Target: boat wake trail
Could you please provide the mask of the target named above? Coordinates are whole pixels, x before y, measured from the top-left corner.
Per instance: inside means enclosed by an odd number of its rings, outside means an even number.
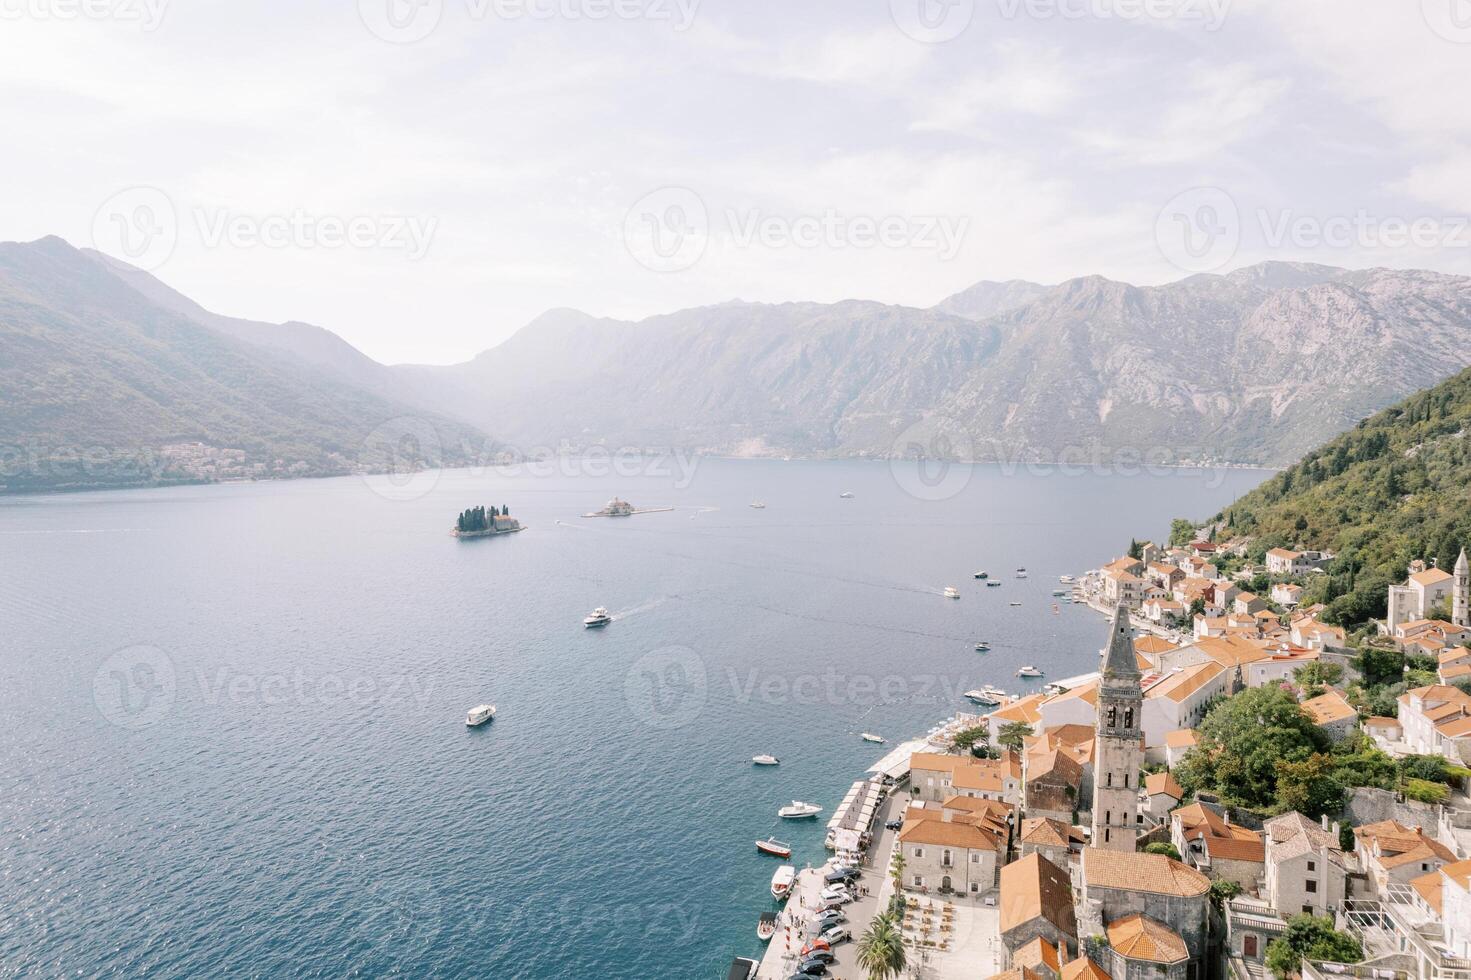
[[[665,603],[671,597],[663,596],[645,602],[629,609],[613,613],[611,617],[614,622],[622,621],[630,617],[647,612]]]

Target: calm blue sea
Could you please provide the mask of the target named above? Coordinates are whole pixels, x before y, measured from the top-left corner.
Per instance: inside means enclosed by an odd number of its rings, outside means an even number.
[[[862,729],[901,739],[965,707],[958,693],[988,681],[1016,688],[1015,668],[1034,661],[1056,678],[1092,669],[1105,626],[1095,613],[1051,601],[1058,575],[1097,566],[1136,535],[1165,535],[1171,516],[1206,516],[1265,477],[1254,471],[1072,476],[958,469],[937,485],[883,463],[701,460],[690,480],[657,462],[633,474],[448,472],[384,493],[356,478],[0,500],[0,976],[469,976],[556,978],[720,977],[732,954],[759,955],[754,929],[774,864],[751,844],[777,828],[775,808],[797,797],[831,807],[881,751],[857,738]],[[529,528],[519,535],[460,543],[446,534],[455,512],[476,504],[506,504]],[[677,510],[614,521],[578,518],[614,495]],[[823,860],[820,822],[779,828],[804,862]],[[484,701],[500,706],[494,724],[467,732],[465,710]],[[606,631],[583,631],[581,617],[603,604],[617,617]],[[776,753],[780,769],[753,769],[750,756]],[[1004,580],[986,590],[971,575],[983,567]]]

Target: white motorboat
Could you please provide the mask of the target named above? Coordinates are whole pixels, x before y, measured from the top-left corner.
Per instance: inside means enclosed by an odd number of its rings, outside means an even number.
[[[986,694],[1000,698],[1005,698],[1009,695],[1002,689],[993,685],[985,685],[980,689]]]
[[[973,690],[965,692],[964,696],[974,703],[985,706],[998,706],[1001,702],[988,692],[983,690]]]
[[[989,641],[980,641],[975,644],[975,650],[978,652],[987,652],[991,650],[991,645]]]
[[[1027,569],[1023,568],[1018,568],[1016,571],[1016,577],[1019,579],[1024,579],[1028,577]]]
[[[843,491],[840,495],[840,499],[852,499],[856,495],[851,491]]]
[[[872,733],[865,732],[861,734],[861,738],[866,742],[880,744],[884,744],[886,740],[882,736]]]
[[[496,713],[496,705],[481,705],[468,710],[465,724],[469,727],[478,727],[492,720]]]
[[[776,870],[772,877],[770,887],[771,893],[776,900],[783,900],[789,895],[796,877],[796,869],[790,865],[783,865]]]
[[[778,816],[785,819],[800,819],[814,817],[824,809],[820,806],[813,804],[795,800],[789,805],[778,809]]]
[[[599,628],[607,625],[612,621],[608,610],[604,607],[598,607],[584,619],[584,624],[585,628]]]
[[[775,934],[777,927],[777,914],[769,911],[760,914],[756,931],[758,939],[762,941],[769,941]]]
[[[950,586],[944,587],[943,596],[952,599],[957,599],[962,598],[959,591],[956,587]]]
[[[1016,676],[1024,678],[1033,678],[1045,676],[1045,672],[1032,665],[1027,665],[1022,667],[1016,672]]]
[[[1011,601],[1008,606],[1015,607],[1019,607],[1022,605],[1022,601]]]
[[[1060,575],[1058,580],[1060,584],[1074,584],[1076,581],[1075,576],[1063,574],[1065,575]]]
[[[753,509],[766,509],[766,504],[761,501],[752,501],[749,506]]]
[[[989,579],[989,572],[982,570],[974,573],[974,578],[978,580],[985,580]]]
[[[752,757],[752,764],[760,766],[774,766],[779,765],[779,759],[773,755],[767,754],[762,754]]]

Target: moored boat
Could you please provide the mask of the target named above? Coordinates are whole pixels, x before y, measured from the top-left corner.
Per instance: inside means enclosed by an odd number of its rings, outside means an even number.
[[[973,690],[965,692],[964,696],[975,704],[986,706],[996,706],[1000,704],[999,699],[995,697],[988,692],[983,690]]]
[[[861,734],[861,738],[866,742],[880,744],[884,744],[886,740],[881,736],[873,733],[865,732]]]
[[[775,934],[777,927],[777,913],[768,911],[761,913],[756,931],[757,938],[764,942],[770,940]]]
[[[985,583],[987,587],[994,588],[1002,586],[1002,582],[995,580],[989,580]]]
[[[779,759],[773,755],[767,754],[753,756],[752,763],[758,766],[774,766],[779,765]]]
[[[771,837],[764,840],[755,841],[756,848],[759,852],[785,859],[791,857],[792,849],[790,845]]]
[[[974,578],[978,580],[985,580],[989,579],[989,572],[982,570],[974,573]]]
[[[465,724],[469,727],[477,727],[491,721],[496,713],[496,705],[481,705],[468,710]]]
[[[785,899],[790,893],[796,877],[796,869],[790,865],[783,865],[774,872],[770,885],[771,894],[779,901]]]
[[[824,809],[820,806],[813,804],[794,800],[790,805],[782,807],[778,810],[778,816],[785,819],[800,819],[814,817]]]
[[[991,650],[991,645],[989,641],[978,641],[975,645],[975,650],[978,652],[987,652]]]
[[[1016,676],[1026,678],[1032,678],[1045,676],[1045,672],[1033,665],[1025,665],[1016,671]]]
[[[766,504],[761,501],[752,501],[749,506],[753,509],[766,509]]]
[[[855,494],[851,491],[843,491],[840,495],[840,499],[850,499],[854,498]]]

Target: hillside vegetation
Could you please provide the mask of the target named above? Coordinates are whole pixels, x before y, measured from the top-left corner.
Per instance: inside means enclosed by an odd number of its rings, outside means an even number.
[[[1306,598],[1330,603],[1327,618],[1349,626],[1385,614],[1387,584],[1404,579],[1406,566],[1414,558],[1436,559],[1446,570],[1452,567],[1462,545],[1471,545],[1471,407],[1471,369],[1368,418],[1231,505],[1218,516],[1223,538],[1244,534],[1254,536],[1251,554],[1255,559],[1272,546],[1326,549],[1339,555],[1326,578],[1319,575]]]

